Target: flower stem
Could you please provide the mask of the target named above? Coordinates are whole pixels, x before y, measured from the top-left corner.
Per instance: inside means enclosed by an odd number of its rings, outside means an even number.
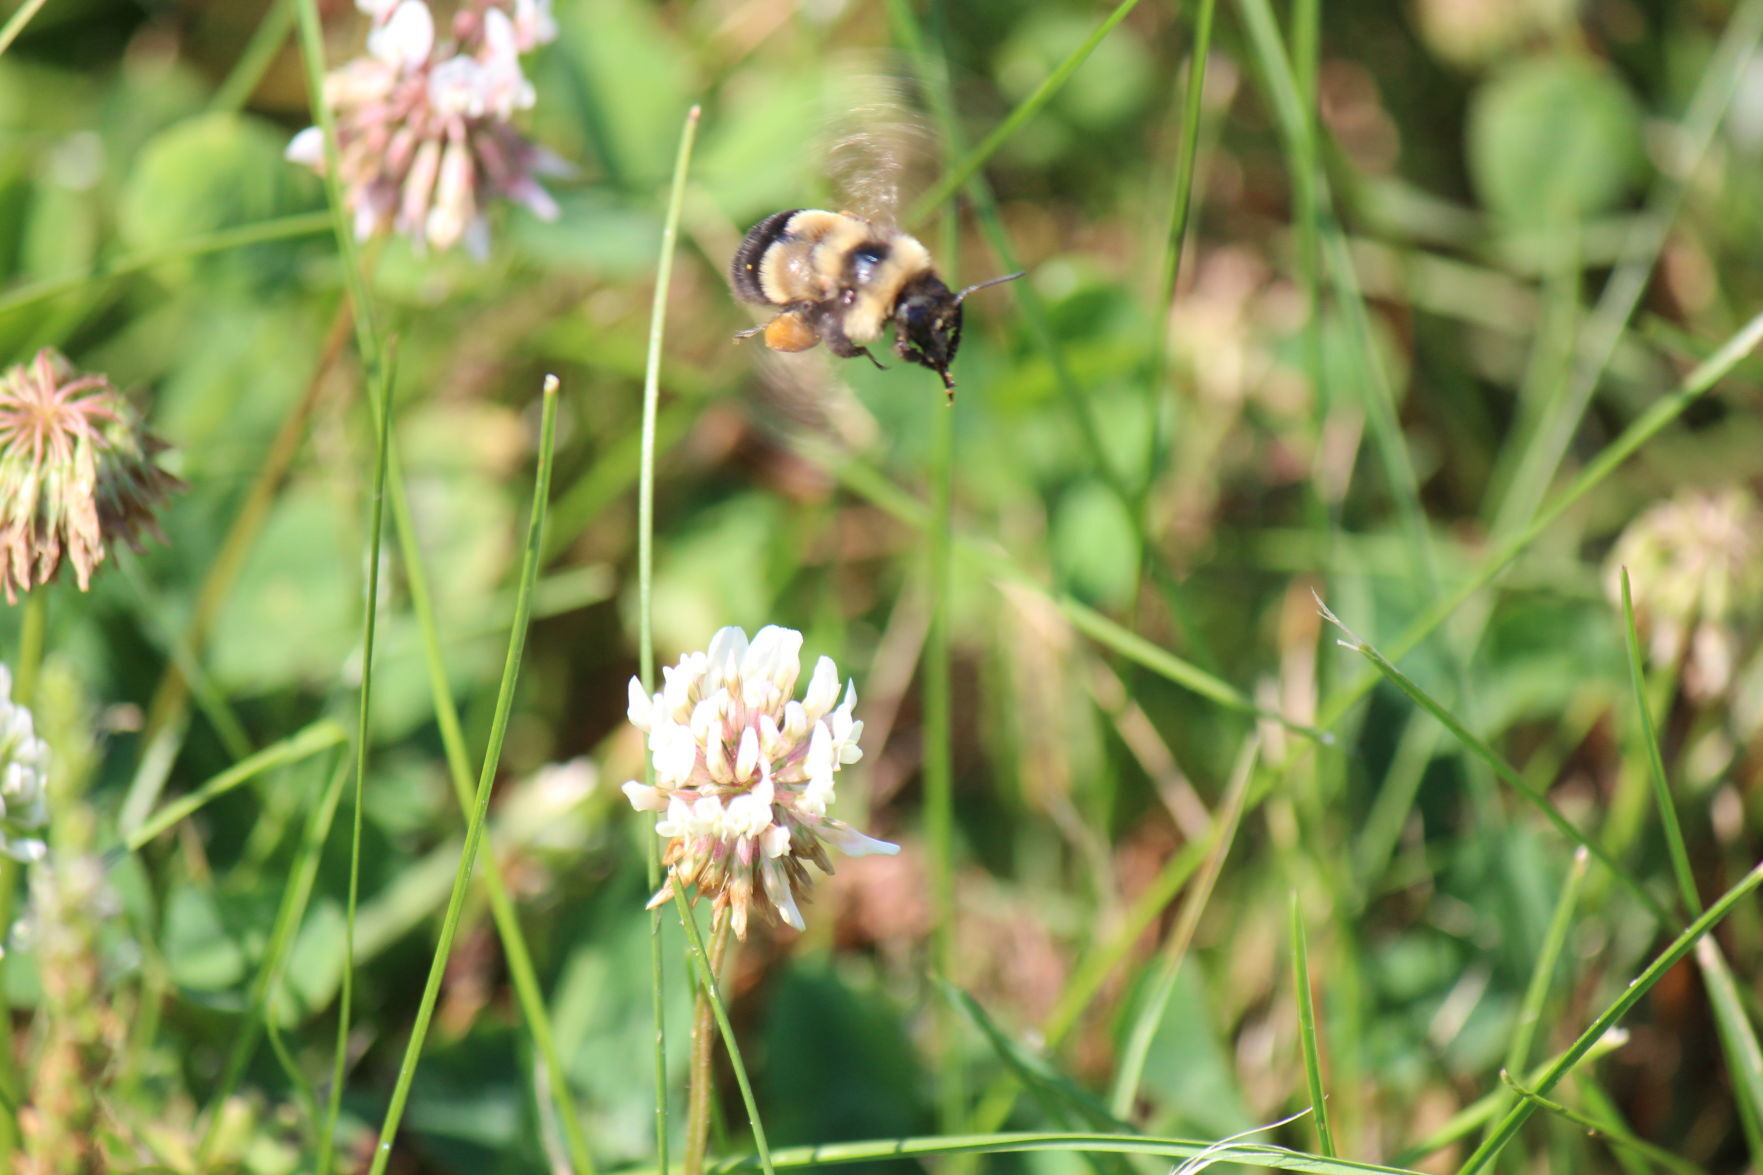
[[[687,1133],[683,1175],[702,1175],[708,1143],[714,1088],[713,1060],[717,1031],[708,985],[700,985],[696,998],[691,1038],[692,1048],[689,1083]],[[718,907],[712,916],[709,969],[717,984],[721,986],[730,938],[731,912],[729,907]]]

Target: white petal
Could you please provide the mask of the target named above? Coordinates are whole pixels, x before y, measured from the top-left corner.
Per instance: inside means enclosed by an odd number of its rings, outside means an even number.
[[[731,626],[720,629],[713,637],[707,650],[706,689],[720,689],[728,678],[737,674],[743,657],[749,645],[744,630],[738,627]]]
[[[628,683],[628,695],[627,718],[633,726],[646,733],[651,729],[651,716],[655,701],[644,689],[638,677],[633,676]]]
[[[740,741],[735,768],[736,780],[743,782],[751,780],[758,766],[760,750],[757,734],[751,726],[744,730]]]
[[[785,696],[792,692],[799,669],[799,655],[803,639],[800,632],[780,626],[767,625],[756,634],[753,643],[742,660],[741,674],[744,681],[761,680],[773,682]]]
[[[402,0],[384,24],[370,32],[367,41],[368,50],[375,58],[409,69],[419,66],[427,60],[434,46],[435,38],[434,18],[425,4],[418,0]]]
[[[810,780],[825,779],[829,787],[835,767],[835,748],[831,733],[824,721],[815,725],[805,762],[805,770]]]
[[[654,747],[653,758],[656,777],[663,785],[678,786],[688,782],[696,765],[698,745],[687,728],[678,725],[657,729],[652,737],[652,743],[659,743]]]
[[[767,858],[775,859],[784,855],[789,850],[791,839],[790,831],[782,825],[774,824],[766,829],[761,840],[761,848]]]
[[[768,862],[762,871],[766,891],[781,919],[798,931],[805,931],[805,924],[793,896],[788,880],[779,866]]]
[[[807,706],[802,706],[802,702],[785,702],[783,709],[783,736],[793,747],[807,737],[807,729],[815,720],[807,714]]]
[[[314,126],[304,129],[296,134],[285,149],[284,155],[287,160],[318,171],[324,166],[324,144],[322,128]]]
[[[868,855],[896,855],[899,851],[899,845],[869,837],[848,826],[836,821],[828,821],[819,829],[821,837],[849,856],[856,857]]]
[[[839,684],[837,667],[831,658],[822,655],[818,660],[802,704],[807,711],[810,721],[816,721],[832,707],[837,698]]]
[[[625,783],[621,788],[636,811],[662,811],[670,805],[667,796],[658,789],[633,780]]]
[[[668,804],[665,816],[655,824],[658,835],[668,838],[687,836],[692,834],[693,826],[692,809],[680,796],[674,796]]]
[[[786,747],[784,736],[775,719],[768,713],[761,713],[758,718],[760,749],[766,761],[781,757]]]

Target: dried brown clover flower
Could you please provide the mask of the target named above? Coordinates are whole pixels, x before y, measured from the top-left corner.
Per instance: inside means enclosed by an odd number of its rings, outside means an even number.
[[[138,552],[143,530],[163,539],[153,515],[168,494],[184,484],[159,466],[155,457],[167,447],[143,428],[138,417],[105,375],[78,375],[66,358],[46,347],[32,361],[0,372],[0,583],[9,602],[17,603],[17,593],[51,581],[66,558],[82,591],[110,546],[120,539]]]

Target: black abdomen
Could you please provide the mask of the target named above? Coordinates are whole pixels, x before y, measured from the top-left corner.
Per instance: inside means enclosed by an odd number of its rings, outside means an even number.
[[[759,280],[759,267],[766,252],[785,232],[789,222],[801,209],[793,209],[774,213],[752,227],[738,247],[730,266],[730,281],[737,298],[744,301],[762,304],[772,304],[772,300],[765,295]]]

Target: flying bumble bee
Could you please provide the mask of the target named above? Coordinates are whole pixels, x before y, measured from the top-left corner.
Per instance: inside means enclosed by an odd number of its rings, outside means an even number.
[[[847,56],[827,72],[826,109],[832,113],[822,124],[817,158],[843,211],[792,209],[766,216],[745,235],[730,264],[730,281],[737,299],[773,310],[773,318],[735,337],[762,335],[766,347],[779,352],[805,351],[823,342],[836,357],[863,356],[882,367],[867,345],[878,342],[891,323],[896,356],[937,372],[952,401],[955,382],[950,371],[961,340],[964,298],[979,289],[1024,275],[1014,274],[954,291],[943,281],[926,247],[896,224],[903,176],[936,156],[934,139],[917,104],[908,98],[905,75],[868,55]]]
[[[962,337],[962,301],[974,291],[1023,276],[1022,272],[984,281],[954,293],[936,272],[929,252],[914,236],[850,213],[796,208],[769,215],[746,234],[731,263],[730,278],[735,294],[741,301],[781,308],[769,322],[736,334],[739,339],[761,334],[769,349],[785,352],[805,351],[822,342],[839,358],[863,356],[882,368],[864,344],[877,341],[890,321],[894,328],[894,351],[901,359],[930,368],[939,375],[952,402],[955,383],[949,371]]]

